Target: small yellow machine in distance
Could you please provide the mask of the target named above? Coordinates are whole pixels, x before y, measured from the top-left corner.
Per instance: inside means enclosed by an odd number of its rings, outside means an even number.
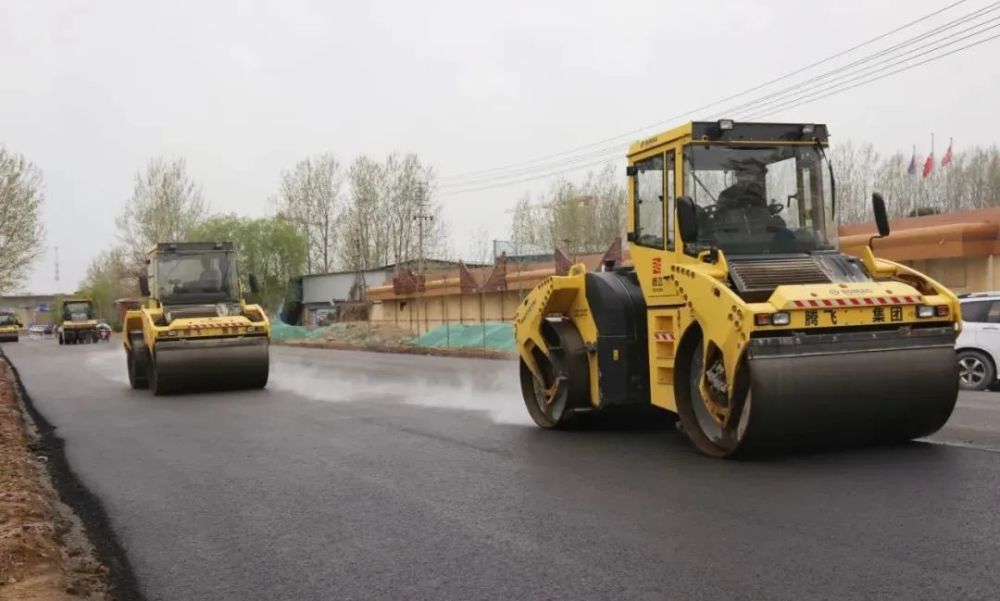
[[[589,273],[576,264],[567,276],[545,279],[524,299],[516,314],[516,336],[523,396],[530,415],[541,428],[561,428],[577,413],[621,405],[652,405],[676,414],[685,433],[699,450],[723,458],[748,450],[802,445],[886,442],[923,437],[939,429],[949,418],[957,398],[958,380],[954,343],[960,324],[958,300],[947,288],[909,267],[876,257],[869,246],[860,258],[839,253],[835,185],[827,155],[828,129],[822,125],[720,122],[693,122],[633,144],[628,153],[628,235],[632,266]],[[883,199],[875,194],[872,207],[881,237],[890,233]]]
[[[19,338],[19,331],[22,326],[15,313],[7,310],[0,309],[0,342],[18,342]]]
[[[236,258],[232,243],[194,242],[159,243],[149,254],[147,276],[140,278],[140,288],[148,300],[142,308],[125,312],[124,343],[130,384],[134,388],[149,388],[156,395],[174,392],[265,387],[268,380],[270,324],[262,307],[243,301],[237,276]],[[251,275],[248,281],[252,292],[256,292],[256,279]]]

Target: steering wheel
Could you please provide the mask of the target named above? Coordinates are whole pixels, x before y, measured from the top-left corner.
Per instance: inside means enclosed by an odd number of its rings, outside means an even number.
[[[770,205],[768,205],[768,209],[771,215],[778,215],[784,210],[785,206],[772,199]]]

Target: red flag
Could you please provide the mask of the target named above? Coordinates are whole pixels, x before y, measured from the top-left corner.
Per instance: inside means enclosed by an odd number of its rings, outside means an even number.
[[[953,158],[952,149],[952,143],[950,140],[949,146],[940,163],[942,167],[944,167],[951,163]]]
[[[928,155],[923,168],[922,177],[924,178],[928,177],[931,173],[933,169],[934,165],[934,157],[933,153]]]

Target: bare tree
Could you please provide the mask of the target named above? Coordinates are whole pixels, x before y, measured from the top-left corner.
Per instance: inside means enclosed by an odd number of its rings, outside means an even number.
[[[479,227],[474,233],[469,245],[469,257],[471,261],[482,265],[486,265],[492,263],[494,259],[493,248],[493,244],[489,237],[489,233],[486,227]]]
[[[602,251],[617,237],[623,236],[625,227],[626,191],[616,175],[612,165],[598,171],[589,172],[581,184],[562,179],[554,183],[547,194],[536,203],[532,203],[529,196],[522,197],[514,209],[511,237],[516,249],[529,252],[539,249],[551,249],[556,244],[572,254],[579,254]]]
[[[341,258],[349,269],[364,269],[377,266],[414,260],[420,255],[420,228],[423,223],[423,253],[425,257],[436,257],[446,250],[446,227],[440,218],[441,206],[433,200],[434,176],[432,170],[422,164],[417,156],[391,154],[382,163],[364,155],[355,160],[348,172],[349,200],[341,220],[341,234],[345,240]]]
[[[882,157],[869,143],[858,147],[848,142],[833,147],[831,155],[836,177],[838,210],[843,223],[870,222],[872,218],[869,200],[872,191],[878,191],[885,197],[890,216],[897,217],[985,208],[1000,205],[1000,151],[995,147],[986,148],[976,147],[954,153],[952,162],[946,166],[940,165],[940,153],[936,158],[935,166],[926,178],[923,174],[925,155],[918,153],[916,157],[915,173],[909,173],[908,168],[913,157],[911,153],[896,152]]]
[[[307,270],[311,272],[315,269],[325,273],[333,270],[335,261],[338,236],[337,232],[344,176],[339,163],[333,155],[325,154],[299,161],[292,170],[282,173],[279,195],[275,202],[281,218],[294,223],[301,228],[305,235],[309,252],[307,256]]]
[[[127,202],[125,210],[116,222],[121,240],[128,250],[130,264],[136,269],[142,265],[149,248],[159,242],[185,240],[193,228],[207,215],[208,207],[202,196],[200,187],[187,176],[185,161],[181,159],[168,160],[161,158],[154,158],[149,162],[145,171],[136,174],[133,194]]]
[[[42,190],[42,173],[21,155],[8,152],[4,147],[0,146],[0,291],[5,291],[18,284],[24,278],[35,259],[41,254],[44,232],[40,212],[44,198]]]

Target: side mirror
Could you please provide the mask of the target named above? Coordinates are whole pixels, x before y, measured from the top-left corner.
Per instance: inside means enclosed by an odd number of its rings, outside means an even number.
[[[255,274],[249,274],[248,279],[249,287],[252,294],[257,294],[259,290],[259,286],[258,281]]]
[[[685,243],[691,243],[696,241],[698,236],[698,231],[697,214],[695,202],[689,196],[682,196],[676,200],[676,216],[682,240]]]
[[[872,203],[875,220],[880,237],[887,237],[890,233],[890,227],[884,200],[881,194],[875,192],[872,196]]]
[[[878,232],[878,234],[869,239],[868,245],[871,249],[874,240],[878,238],[883,238],[888,236],[890,232],[890,227],[884,200],[881,194],[875,192],[872,196],[873,211]]]
[[[138,281],[140,292],[143,296],[147,297],[151,296],[149,286],[148,276],[139,276]]]

